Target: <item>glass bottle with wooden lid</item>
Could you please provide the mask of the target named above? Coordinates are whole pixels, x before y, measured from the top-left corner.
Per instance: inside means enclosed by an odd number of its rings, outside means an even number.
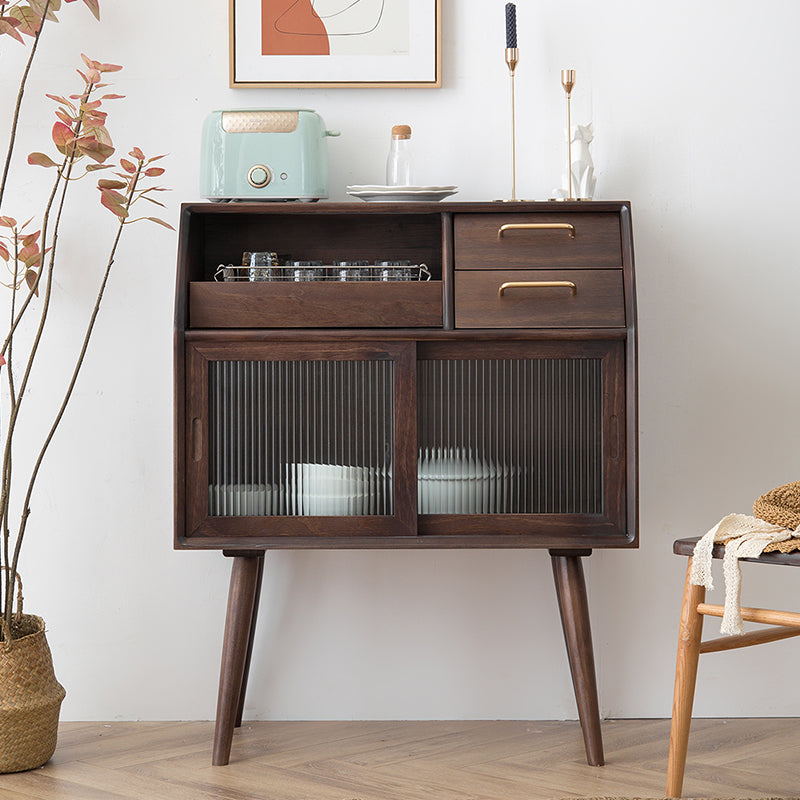
[[[386,186],[412,186],[411,153],[411,128],[407,125],[394,125],[391,132],[391,142],[386,169]]]

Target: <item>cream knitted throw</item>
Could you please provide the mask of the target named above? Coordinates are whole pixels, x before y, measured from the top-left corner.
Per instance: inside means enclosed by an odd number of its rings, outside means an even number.
[[[730,514],[722,519],[697,542],[694,551],[690,576],[690,583],[712,589],[713,581],[711,568],[714,543],[725,543],[725,552],[723,560],[723,573],[725,584],[725,599],[724,612],[720,630],[722,634],[744,634],[741,612],[741,573],[739,559],[759,557],[768,544],[785,541],[800,534],[800,527],[795,531],[769,523],[755,517],[739,514]]]

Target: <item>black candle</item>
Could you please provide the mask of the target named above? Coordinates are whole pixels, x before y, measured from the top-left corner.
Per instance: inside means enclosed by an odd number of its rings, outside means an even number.
[[[516,7],[514,3],[508,2],[505,7],[506,29],[506,48],[517,48],[516,10]]]

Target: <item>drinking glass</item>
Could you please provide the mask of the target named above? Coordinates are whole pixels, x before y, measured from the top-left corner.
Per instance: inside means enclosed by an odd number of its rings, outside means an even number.
[[[377,280],[383,281],[410,280],[413,278],[405,276],[413,276],[413,272],[410,260],[382,260],[374,262],[377,268]]]
[[[242,259],[242,266],[248,268],[247,275],[249,281],[265,281],[273,279],[273,267],[279,263],[277,253],[270,251],[244,251]]]
[[[345,260],[341,261],[335,261],[333,265],[336,279],[340,281],[360,281],[369,279],[369,271],[363,268],[369,266],[369,262],[364,260]]]
[[[297,282],[318,281],[324,279],[324,272],[321,261],[293,261],[291,264],[291,270],[292,280]]]

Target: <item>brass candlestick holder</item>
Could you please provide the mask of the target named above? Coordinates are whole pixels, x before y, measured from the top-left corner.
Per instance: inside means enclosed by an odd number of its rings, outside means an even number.
[[[505,58],[509,71],[511,86],[511,121],[512,143],[512,201],[516,201],[516,135],[515,112],[515,71],[519,58],[519,52],[517,47],[507,47],[505,50]]]
[[[567,163],[568,191],[568,199],[574,199],[572,188],[571,149],[571,93],[575,83],[575,70],[569,69],[561,70],[561,79],[562,85],[566,94],[567,110],[567,152],[568,156]]]

